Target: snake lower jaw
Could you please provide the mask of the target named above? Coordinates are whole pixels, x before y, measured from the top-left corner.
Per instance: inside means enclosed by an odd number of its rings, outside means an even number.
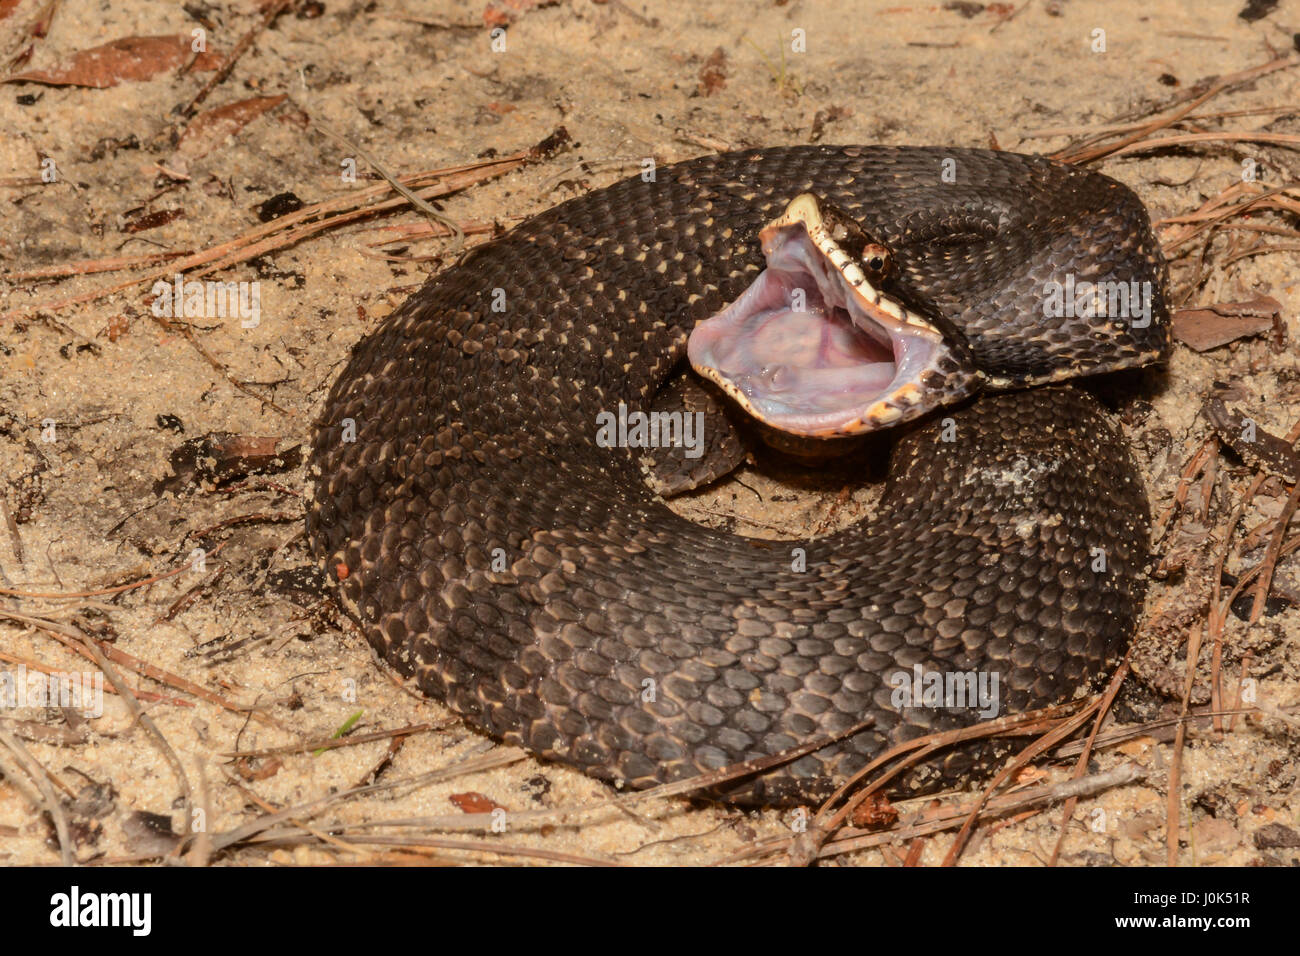
[[[980,375],[934,325],[874,286],[858,262],[836,241],[815,197],[803,193],[761,233],[767,267],[734,303],[697,325],[690,335],[687,355],[696,371],[719,386],[753,417],[772,429],[802,438],[834,438],[857,435],[910,420],[979,390]]]

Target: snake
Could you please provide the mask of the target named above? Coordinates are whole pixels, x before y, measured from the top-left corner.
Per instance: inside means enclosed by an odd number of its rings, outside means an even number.
[[[309,460],[308,541],[346,610],[384,660],[479,731],[622,788],[636,789],[700,779],[713,800],[775,806],[825,797],[907,742],[1071,700],[1093,691],[1126,649],[1142,610],[1149,529],[1147,493],[1122,433],[1086,378],[1165,361],[1170,345],[1167,269],[1141,199],[1105,175],[1035,156],[972,148],[812,145],[724,152],[656,168],[568,200],[475,247],[428,281],[355,345],[316,418]],[[882,495],[873,515],[834,533],[785,542],[753,538],[678,515],[649,477],[664,462],[699,468],[662,398],[684,380],[700,398],[701,422],[720,439],[777,433],[831,456],[866,432],[893,435]],[[921,793],[985,777],[1005,754],[1005,740],[984,738],[926,752],[892,780],[897,793]]]

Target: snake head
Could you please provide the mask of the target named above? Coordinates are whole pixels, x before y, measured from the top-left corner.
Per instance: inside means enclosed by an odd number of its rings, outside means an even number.
[[[697,324],[688,341],[688,358],[696,371],[719,386],[753,417],[779,431],[808,438],[832,438],[865,433],[907,421],[978,391],[982,379],[960,344],[953,342],[933,323],[883,291],[881,284],[892,265],[888,247],[874,240],[855,221],[807,192],[796,197],[760,234],[767,267],[741,296],[719,313]]]

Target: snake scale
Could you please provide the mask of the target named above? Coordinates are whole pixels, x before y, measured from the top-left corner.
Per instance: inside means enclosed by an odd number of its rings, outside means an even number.
[[[1169,348],[1165,269],[1143,205],[1130,190],[1105,176],[1033,157],[964,148],[805,146],[722,153],[658,169],[563,203],[477,248],[426,284],[357,345],[329,394],[313,439],[308,538],[372,645],[421,688],[491,735],[620,785],[639,788],[700,775],[825,739],[827,745],[714,790],[723,800],[775,804],[822,797],[892,744],[982,719],[950,699],[899,699],[899,689],[934,674],[995,674],[999,716],[1061,701],[1083,692],[1122,654],[1141,610],[1148,518],[1146,495],[1125,443],[1095,399],[1062,380],[1160,361]],[[883,498],[874,519],[811,541],[761,542],[680,518],[649,487],[634,450],[597,441],[597,417],[620,406],[642,411],[683,367],[692,330],[753,288],[774,252],[772,223],[807,193],[890,252],[892,272],[874,283],[920,321],[863,339],[882,377],[904,367],[900,341],[925,341],[930,367],[863,417],[863,427],[899,424]],[[1049,283],[1087,281],[1148,289],[1145,322],[1098,309],[1044,309]],[[1001,751],[987,743],[940,751],[897,782],[906,793],[954,783],[985,772]],[[832,305],[849,290],[787,217],[784,235],[827,285],[820,310],[850,324]]]

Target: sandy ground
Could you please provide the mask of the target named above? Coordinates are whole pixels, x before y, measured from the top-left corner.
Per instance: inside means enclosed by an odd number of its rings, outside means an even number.
[[[527,150],[563,125],[574,141],[562,152],[448,198],[443,209],[457,221],[507,226],[575,194],[633,173],[647,156],[662,164],[721,148],[814,142],[949,144],[1051,152],[1068,137],[1028,135],[1043,128],[1098,126],[1166,100],[1202,77],[1243,70],[1291,50],[1300,19],[1296,0],[1249,24],[1236,3],[1030,1],[1013,5],[837,4],[751,0],[720,5],[563,2],[522,14],[495,51],[481,4],[326,0],[284,12],[201,105],[204,110],[263,95],[288,98],[228,137],[176,149],[173,108],[189,103],[212,72],[174,70],[109,89],[0,85],[0,287],[0,486],[14,529],[0,528],[3,610],[60,622],[111,642],[120,672],[176,756],[213,840],[271,810],[337,797],[298,818],[313,825],[440,817],[391,831],[430,860],[541,862],[582,858],[641,865],[715,862],[789,833],[790,815],[698,806],[677,798],[542,818],[525,812],[601,804],[611,791],[577,773],[502,749],[398,684],[312,589],[300,532],[304,470],[292,460],[216,490],[185,481],[159,489],[182,442],[216,432],[273,439],[282,453],[305,443],[325,389],[353,345],[440,264],[446,242],[373,229],[426,221],[413,211],[334,229],[217,273],[219,279],[261,282],[261,322],[253,329],[219,317],[168,329],[152,319],[148,285],[59,310],[47,304],[130,279],[125,272],[53,280],[16,275],[75,261],[203,249],[259,227],[262,204],[285,192],[313,204],[379,183],[361,159],[355,184],[339,177],[349,151],[307,124],[325,123],[401,174]],[[1285,608],[1251,627],[1230,616],[1221,655],[1226,687],[1247,667],[1265,715],[1190,731],[1182,759],[1180,863],[1297,863],[1296,726],[1299,611]],[[84,722],[51,706],[0,714],[62,804],[79,860],[155,859],[184,825],[181,781],[151,732],[110,692],[101,716]],[[1264,430],[1284,435],[1300,414],[1300,375],[1291,346],[1278,353],[1261,338],[1200,354],[1180,346],[1166,374],[1152,373],[1121,408],[1126,429],[1144,463],[1155,513],[1169,506],[1182,467],[1210,434],[1196,410],[1213,382],[1231,383]],[[1202,624],[1219,529],[1253,474],[1225,455],[1166,549],[1186,556],[1187,570],[1155,585],[1117,717],[1132,724],[1178,714],[1188,635]],[[1172,732],[1166,727],[1096,755],[1096,771],[1135,762],[1147,778],[1081,801],[1064,837],[1063,865],[1162,863]],[[1280,147],[1238,141],[1115,158],[1099,166],[1140,193],[1156,220],[1188,212],[1240,179],[1243,161],[1254,159],[1266,184],[1300,180],[1300,156]],[[62,65],[74,52],[127,36],[188,35],[200,23],[173,3],[63,1],[21,71]],[[1252,255],[1221,268],[1232,233],[1209,245],[1205,282],[1175,271],[1190,304],[1275,296],[1293,340],[1300,301],[1297,252]],[[983,827],[962,859],[966,865],[1041,865],[1053,852],[1060,809]],[[1296,133],[1297,71],[1284,69],[1212,101],[1202,112],[1281,108],[1229,117],[1223,129]],[[59,848],[23,789],[0,782],[0,864],[58,862]],[[0,624],[0,667],[91,668],[51,634],[10,617]],[[794,532],[860,514],[830,479],[750,518]],[[311,846],[244,845],[214,858],[241,864],[395,859],[397,847],[354,847],[307,838]],[[212,48],[226,54],[261,17],[249,2],[197,3]],[[322,752],[229,757],[329,738],[360,711],[348,735],[431,724],[390,749],[390,737]],[[0,24],[0,55],[12,59],[44,4],[23,0]],[[1248,529],[1281,513],[1288,489],[1275,479],[1261,489],[1242,524]],[[731,483],[702,499],[713,510],[745,509],[749,491]],[[906,845],[840,856],[839,863],[897,865]],[[919,844],[919,863],[941,861],[953,838],[944,833]],[[128,662],[148,662],[204,691],[141,677]],[[1209,646],[1191,700],[1208,703]],[[484,832],[494,806],[505,809],[505,833]],[[386,786],[343,800],[338,793],[372,780]],[[506,856],[456,849],[455,840],[499,848]],[[1266,214],[1255,221],[1292,229],[1296,218]],[[1024,782],[1063,779],[1060,762]],[[208,550],[203,570],[189,568],[197,546]],[[1292,582],[1298,567],[1284,558],[1279,578]]]

